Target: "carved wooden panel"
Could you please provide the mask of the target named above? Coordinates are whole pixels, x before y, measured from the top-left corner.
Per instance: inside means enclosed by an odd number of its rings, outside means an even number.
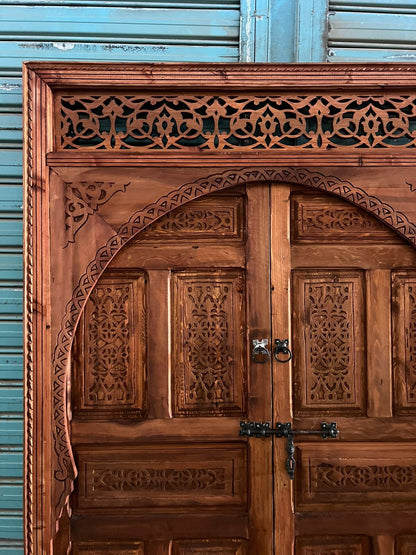
[[[172,327],[173,331],[173,402],[175,415],[230,415],[243,413],[245,408],[246,374],[245,347],[245,278],[243,270],[232,270],[178,272],[173,275],[172,287],[173,307]]]
[[[247,555],[247,542],[242,539],[229,539],[215,540],[201,539],[199,540],[184,540],[174,541],[172,545],[172,555],[242,555]]]
[[[146,279],[144,273],[135,271],[112,271],[101,278],[89,297],[77,333],[76,346],[74,350],[74,382],[74,410],[77,417],[105,419],[126,418],[139,419],[144,417],[146,412],[145,395],[146,390],[145,375],[146,331],[145,287]]]
[[[306,243],[319,241],[321,243],[344,242],[373,242],[387,240],[396,242],[400,239],[384,225],[373,216],[353,205],[327,196],[315,195],[294,194],[291,198],[291,232],[292,242],[299,243]]]
[[[90,216],[97,212],[100,206],[106,204],[117,192],[124,192],[130,183],[128,182],[123,183],[119,182],[103,180],[97,180],[93,181],[65,182],[65,228],[66,244],[75,242],[75,236],[78,232],[87,222]]]
[[[294,271],[293,276],[293,310],[292,315],[294,355],[294,391],[296,412],[306,414],[331,410],[331,413],[338,414],[364,411],[365,391],[364,368],[365,312],[363,274],[361,271],[312,271]]]
[[[370,555],[370,545],[369,538],[362,536],[338,536],[318,536],[300,537],[296,539],[295,550],[295,555]]]
[[[242,241],[244,237],[245,216],[244,211],[244,196],[236,196],[216,195],[191,202],[167,214],[152,224],[138,237],[137,241],[160,240],[164,242],[176,242],[181,240],[188,241],[193,239],[204,242],[211,241]]]
[[[415,147],[416,139],[413,130],[416,100],[414,95],[348,95],[330,94],[324,95],[221,95],[164,94],[155,95],[105,95],[65,94],[57,96],[55,104],[56,124],[56,149],[92,149],[181,150],[192,149],[221,151],[234,150],[263,150],[293,148],[302,149],[322,149]]]
[[[396,540],[395,551],[395,555],[416,555],[416,535],[402,535],[397,537]]]
[[[296,505],[299,510],[313,511],[320,510],[351,510],[357,508],[364,510],[376,510],[382,508],[390,510],[395,508],[412,509],[416,501],[416,447],[414,443],[381,443],[365,444],[361,443],[327,444],[299,444],[300,471],[298,476]]]
[[[85,447],[78,448],[79,474],[78,506],[81,511],[85,509],[115,508],[119,507],[137,509],[142,508],[148,510],[178,507],[186,511],[198,511],[198,507],[202,508],[212,506],[230,506],[241,511],[245,510],[247,498],[246,446],[241,444],[218,444],[201,445],[191,443],[180,447],[167,444],[159,446],[125,447],[121,450],[117,447],[108,447],[103,450]]]
[[[145,555],[144,544],[143,542],[129,542],[117,541],[116,543],[112,542],[75,542],[73,545],[73,555]]]
[[[395,401],[395,412],[399,414],[414,414],[416,407],[416,272],[412,271],[393,273],[393,357]]]

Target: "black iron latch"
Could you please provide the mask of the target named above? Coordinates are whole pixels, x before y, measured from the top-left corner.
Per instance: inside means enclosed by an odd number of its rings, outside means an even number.
[[[295,452],[294,435],[318,435],[325,439],[329,438],[333,439],[337,438],[339,432],[335,422],[329,423],[322,422],[319,430],[293,430],[291,423],[277,423],[275,428],[271,428],[269,422],[248,422],[240,421],[240,436],[254,437],[258,438],[275,436],[279,438],[282,437],[287,437],[287,453],[288,457],[286,461],[286,468],[289,476],[293,481],[296,464],[294,456]]]

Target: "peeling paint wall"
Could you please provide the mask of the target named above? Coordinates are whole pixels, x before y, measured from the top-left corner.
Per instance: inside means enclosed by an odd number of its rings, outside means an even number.
[[[361,62],[365,61],[384,62],[416,62],[416,1],[410,0],[329,0],[328,27],[328,44],[326,56],[328,62]]]

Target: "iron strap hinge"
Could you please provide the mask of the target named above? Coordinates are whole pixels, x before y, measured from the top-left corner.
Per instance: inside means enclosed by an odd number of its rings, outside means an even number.
[[[321,422],[319,430],[299,430],[293,429],[291,423],[277,423],[276,428],[272,428],[269,422],[248,422],[240,421],[240,436],[260,438],[265,438],[273,436],[287,438],[287,453],[288,457],[286,461],[286,468],[289,476],[293,481],[296,464],[294,456],[295,452],[294,435],[318,435],[324,439],[336,439],[339,433],[336,422],[329,423]]]

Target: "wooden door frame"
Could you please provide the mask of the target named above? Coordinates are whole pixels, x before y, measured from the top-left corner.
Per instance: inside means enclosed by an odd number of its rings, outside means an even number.
[[[76,472],[71,450],[66,401],[69,353],[74,330],[83,306],[94,284],[116,253],[133,237],[156,219],[183,204],[208,193],[242,184],[276,182],[301,185],[336,195],[374,214],[415,246],[416,236],[413,183],[404,179],[394,187],[394,203],[384,187],[364,188],[359,175],[370,168],[399,168],[412,179],[416,141],[412,127],[416,119],[411,113],[416,103],[416,67],[411,64],[311,64],[305,65],[243,64],[107,64],[31,62],[24,67],[25,115],[25,216],[25,317],[25,553],[53,553],[52,543],[58,529],[65,530],[65,508]],[[122,149],[114,143],[100,150],[74,144],[67,150],[59,142],[62,117],[57,105],[63,90],[96,96],[145,94],[182,96],[186,101],[195,94],[202,103],[201,96],[236,97],[285,97],[286,103],[279,108],[297,119],[309,144],[294,144],[290,137],[273,148],[266,143],[252,147],[256,137],[237,125],[248,143],[219,145],[222,139],[220,131],[214,141],[212,130],[206,133],[206,146],[197,148],[176,144],[173,150],[161,146],[153,150],[139,145]],[[179,181],[162,195],[156,189],[154,198],[133,214],[119,231],[95,248],[92,255],[79,273],[79,282],[70,288],[51,282],[51,265],[55,254],[50,232],[55,224],[51,212],[51,198],[59,194],[60,173],[70,169],[86,173],[103,167],[133,169],[139,174],[151,168],[164,167],[167,178],[180,168],[197,168],[200,176],[192,182]],[[319,141],[307,131],[304,115],[296,103],[301,97],[317,122],[322,121],[325,106],[336,106],[340,97],[359,104],[347,104],[353,117],[370,122],[367,137],[362,129],[351,136],[356,145],[346,146],[330,137],[321,126]],[[397,147],[393,139],[379,143],[380,135],[371,131],[371,124],[385,130],[389,119],[404,143]],[[60,315],[62,324],[59,330],[51,326],[52,300],[59,292],[67,305]],[[360,116],[359,112],[370,96],[386,99],[377,105],[378,112]],[[247,103],[235,113],[255,111],[252,104]],[[342,128],[342,115],[334,125]],[[71,246],[76,254],[79,245]],[[316,107],[317,98],[323,101]]]

